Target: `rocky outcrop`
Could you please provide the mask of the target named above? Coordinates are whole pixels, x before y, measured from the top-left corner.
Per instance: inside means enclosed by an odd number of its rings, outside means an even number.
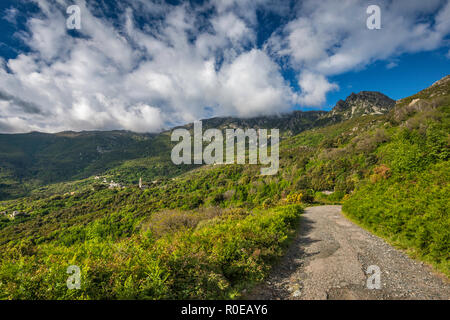
[[[394,107],[396,102],[387,96],[379,92],[367,91],[362,91],[357,94],[353,93],[346,98],[346,100],[339,100],[334,108],[326,116],[337,120],[345,120],[356,117],[367,115],[382,114],[386,113]]]
[[[20,217],[27,217],[30,215],[27,213],[18,211],[14,211],[8,215],[12,219],[14,219]]]
[[[231,128],[263,128],[268,129],[275,128],[279,128],[282,135],[294,135],[306,130],[323,126],[356,117],[375,114],[385,114],[395,106],[396,101],[379,92],[363,91],[356,94],[353,93],[344,100],[338,101],[335,107],[330,111],[294,111],[287,113],[283,113],[276,115],[247,118],[227,117],[219,117],[202,120],[203,130],[214,128],[222,129]],[[178,128],[185,128],[189,130],[193,130],[193,123]]]
[[[432,84],[431,87],[435,87],[443,85],[448,83],[449,81],[450,83],[450,75],[448,75],[446,76]]]

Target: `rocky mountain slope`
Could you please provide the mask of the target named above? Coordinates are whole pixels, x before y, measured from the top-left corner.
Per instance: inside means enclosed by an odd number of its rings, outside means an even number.
[[[379,92],[366,91],[362,91],[357,94],[353,93],[344,100],[339,100],[336,105],[327,116],[340,121],[360,116],[382,114],[389,112],[395,105],[395,100],[394,100]]]
[[[286,136],[297,134],[301,132],[315,127],[319,127],[361,116],[385,114],[391,110],[395,105],[396,101],[379,92],[369,91],[362,91],[358,93],[353,93],[344,100],[339,100],[335,106],[331,111],[295,111],[276,115],[247,118],[224,117],[220,117],[202,120],[204,128],[217,128],[221,129],[230,128],[279,128],[282,133]],[[192,129],[192,123],[182,127]]]
[[[14,198],[27,195],[34,189],[50,183],[70,181],[111,172],[118,179],[128,183],[137,183],[140,176],[147,180],[152,180],[164,177],[168,179],[194,167],[179,167],[173,165],[170,160],[171,141],[170,143],[170,130],[157,134],[150,134],[121,131],[64,132],[53,134],[35,132],[24,134],[0,134],[0,200]],[[220,117],[202,120],[204,130],[210,128],[278,128],[283,139],[307,130],[320,127],[362,115],[387,113],[392,107],[395,101],[380,93],[374,92],[362,92],[350,95],[345,101],[339,101],[332,111],[296,111],[277,115],[248,118]],[[192,129],[192,123],[182,127]]]
[[[261,116],[249,118],[223,117],[218,117],[207,119],[202,119],[202,124],[204,129],[215,128],[221,129],[232,128],[264,128],[269,129],[274,128],[278,128],[283,136],[291,136],[312,128],[318,126],[325,118],[328,112],[326,111],[293,111],[291,112],[268,116]],[[189,125],[181,126],[188,129],[192,129],[192,124],[187,124]]]
[[[404,249],[412,256],[430,264],[436,269],[450,276],[450,224],[448,195],[450,191],[450,139],[450,92],[445,81],[399,102],[386,114],[366,115],[301,132],[280,141],[280,168],[274,176],[261,176],[258,165],[206,165],[141,188],[134,184],[110,188],[100,180],[86,179],[84,187],[79,184],[61,183],[52,195],[33,196],[0,202],[0,299],[212,299],[239,298],[243,291],[266,277],[273,263],[282,256],[304,206],[312,204],[341,203],[347,215],[375,234]],[[78,265],[82,271],[82,290],[66,290],[67,265]],[[137,160],[127,161],[113,169],[127,178],[139,173],[136,164],[151,168],[165,161],[142,163]],[[421,98],[420,108],[411,102]],[[15,211],[26,214],[11,218]]]

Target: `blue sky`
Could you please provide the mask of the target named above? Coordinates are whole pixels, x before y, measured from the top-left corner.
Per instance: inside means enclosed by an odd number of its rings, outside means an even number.
[[[116,129],[152,132],[206,117],[230,115],[244,117],[285,112],[292,110],[330,109],[340,99],[344,99],[351,93],[365,90],[382,92],[394,99],[399,99],[417,92],[450,73],[450,4],[448,0],[410,1],[309,0],[301,1],[247,0],[168,2],[136,0],[108,1],[31,0],[27,1],[1,1],[0,9],[0,132],[9,132]],[[366,26],[368,4],[377,4],[381,10],[381,30],[369,30]],[[66,30],[67,6],[79,5],[81,30]]]
[[[339,83],[340,87],[339,91],[329,93],[327,97],[327,104],[330,106],[335,104],[337,100],[342,99],[353,92],[368,91],[379,91],[396,100],[412,95],[432,84],[450,73],[450,60],[446,55],[448,50],[442,47],[441,49],[411,54],[404,54],[398,57],[397,66],[389,69],[386,62],[378,62],[373,64],[362,70],[353,71],[332,77],[332,81]]]

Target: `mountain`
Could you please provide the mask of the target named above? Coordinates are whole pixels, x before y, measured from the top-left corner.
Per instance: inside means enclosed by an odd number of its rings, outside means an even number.
[[[362,91],[357,94],[353,93],[344,100],[339,100],[335,106],[327,116],[341,121],[360,116],[367,115],[383,114],[389,112],[395,105],[396,101],[379,92],[367,91]]]
[[[396,101],[379,92],[371,91],[362,91],[357,94],[353,93],[344,100],[339,100],[331,111],[295,111],[276,115],[255,117],[250,118],[220,117],[202,120],[203,128],[216,128],[220,129],[231,128],[279,128],[282,134],[290,136],[295,135],[305,130],[338,122],[365,115],[385,114],[392,110],[396,103]],[[192,124],[187,124],[184,128],[192,129]]]
[[[353,93],[344,100],[339,100],[331,111],[296,111],[268,116],[263,116],[248,118],[224,117],[219,117],[202,120],[203,129],[216,128],[220,129],[231,128],[279,128],[282,136],[290,136],[295,135],[303,131],[319,127],[365,115],[375,115],[388,113],[395,105],[396,101],[379,92],[369,91],[362,91],[358,94]],[[193,129],[193,123],[180,127],[189,129]]]
[[[153,183],[142,189],[133,184],[125,184],[124,188],[101,186],[95,178],[58,184],[53,193],[14,199],[0,202],[0,299],[228,299],[241,297],[243,292],[266,277],[273,263],[278,261],[295,232],[303,205],[341,203],[346,215],[367,229],[449,276],[450,272],[450,204],[448,200],[450,175],[450,81],[444,80],[414,95],[398,101],[387,113],[355,116],[343,121],[332,121],[327,125],[317,126],[280,140],[280,168],[274,176],[261,176],[258,165],[206,165],[194,168],[185,167],[172,178]],[[83,284],[80,290],[66,290],[67,265],[78,265],[82,273]],[[135,166],[125,167],[128,160],[113,169],[117,174],[132,175]],[[166,163],[155,159],[153,166]],[[168,139],[168,133],[154,136]]]
[[[254,129],[263,128],[268,129],[275,128],[279,128],[281,134],[287,136],[291,136],[299,133],[317,126],[319,121],[325,117],[328,112],[326,111],[293,111],[291,112],[268,116],[263,116],[248,118],[224,117],[219,117],[202,120],[203,129],[216,128],[222,130],[228,128],[256,128]],[[183,128],[191,129],[194,124],[188,124]]]
[[[174,166],[170,160],[170,152],[172,145],[169,130],[158,134],[135,133],[128,131],[108,131],[74,132],[68,131],[54,134],[34,132],[23,134],[0,134],[0,200],[24,196],[31,193],[34,189],[53,183],[83,179],[95,175],[105,175],[128,184],[137,184],[140,177],[147,181],[164,178],[171,178],[196,166],[182,167]],[[323,126],[361,115],[386,113],[393,105],[393,100],[378,92],[362,92],[350,95],[345,101],[339,101],[332,111],[295,111],[277,115],[248,118],[220,117],[202,120],[204,130],[211,128],[223,129],[228,128],[279,128],[282,138],[292,136],[306,130]],[[193,123],[181,127],[192,129]]]
[[[0,134],[0,199],[4,199],[24,196],[37,187],[52,183],[75,180],[106,173],[110,170],[118,167],[128,160],[142,159],[146,167],[152,168],[155,162],[168,164],[161,169],[160,175],[170,175],[171,168],[178,174],[178,169],[171,167],[170,156],[170,147],[167,136],[155,134],[142,134],[125,131],[111,131],[105,132],[93,131],[91,132],[64,132],[53,134],[34,132],[23,134]],[[140,164],[136,163],[135,170],[139,171]],[[136,184],[139,177],[135,177]]]
[[[447,88],[450,81],[450,75],[448,75],[439,80],[434,83],[433,84],[430,88],[436,88],[434,87],[440,88],[442,89],[440,93],[441,95],[445,95],[445,88]]]
[[[450,88],[450,74],[432,84],[431,86],[411,96],[398,100],[397,103],[398,106],[404,106],[408,105],[408,107],[416,106],[415,109],[420,110],[419,105],[428,105],[433,104],[435,105],[445,103],[448,101],[448,95]],[[397,107],[397,111],[401,110]]]

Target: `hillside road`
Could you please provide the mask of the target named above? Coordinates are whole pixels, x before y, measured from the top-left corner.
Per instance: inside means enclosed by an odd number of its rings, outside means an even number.
[[[299,232],[285,255],[265,282],[255,288],[245,297],[251,299],[298,299],[303,300],[318,299],[450,299],[450,282],[445,276],[435,273],[428,265],[412,259],[402,252],[394,248],[381,239],[351,222],[341,214],[341,206],[330,205],[311,207],[306,209],[300,220]],[[379,279],[375,273],[379,270]]]

